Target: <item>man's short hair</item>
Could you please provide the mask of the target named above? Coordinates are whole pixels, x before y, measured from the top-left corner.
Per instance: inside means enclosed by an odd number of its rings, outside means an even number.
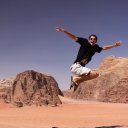
[[[96,39],[97,42],[98,38],[95,34],[91,34],[89,37],[90,40],[91,36],[94,36]]]

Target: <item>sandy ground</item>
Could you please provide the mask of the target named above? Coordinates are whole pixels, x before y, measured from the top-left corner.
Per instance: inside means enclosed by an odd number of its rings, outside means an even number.
[[[53,127],[62,128],[86,128],[97,127],[101,127],[106,126],[103,128],[109,128],[122,127],[122,126],[126,128],[128,125],[128,104],[107,103],[94,102],[90,101],[79,101],[62,97],[60,97],[63,103],[61,106],[55,107],[45,107],[47,106],[39,107],[34,106],[30,107],[27,107],[17,108],[8,104],[0,103],[0,128],[55,128]]]

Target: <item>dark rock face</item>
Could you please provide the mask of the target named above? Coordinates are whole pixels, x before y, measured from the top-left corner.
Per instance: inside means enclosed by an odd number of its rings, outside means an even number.
[[[101,75],[98,78],[81,83],[78,88],[74,93],[70,94],[71,97],[80,99],[91,100],[96,100],[106,102],[124,103],[128,103],[128,58],[124,58],[112,56],[105,58],[101,64],[99,69],[98,69]],[[69,93],[68,94],[69,96]]]
[[[25,105],[35,105],[40,106],[45,105],[56,106],[62,103],[59,98],[58,95],[62,95],[62,93],[60,89],[59,88],[57,83],[53,77],[48,75],[36,72],[32,70],[27,70],[29,71],[26,71],[17,75],[14,79],[9,80],[7,79],[1,80],[0,93],[0,99],[4,100],[4,102],[8,103],[12,103],[16,106],[18,107],[22,107]]]
[[[16,105],[22,104],[25,105],[33,105],[33,104],[41,106],[43,105],[47,105],[58,106],[56,105],[61,104],[61,102],[58,96],[60,91],[60,90],[57,83],[53,77],[45,75],[41,73],[36,72],[32,70],[27,70],[29,71],[26,71],[17,75],[13,83],[12,88],[12,102]]]

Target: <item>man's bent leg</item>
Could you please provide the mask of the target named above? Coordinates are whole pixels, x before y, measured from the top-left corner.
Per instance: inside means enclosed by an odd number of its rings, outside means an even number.
[[[92,71],[94,70],[90,71],[91,72],[87,75],[83,75],[79,76],[73,78],[73,81],[79,85],[81,83],[85,81],[93,79],[98,77],[99,75],[100,74],[96,71]]]

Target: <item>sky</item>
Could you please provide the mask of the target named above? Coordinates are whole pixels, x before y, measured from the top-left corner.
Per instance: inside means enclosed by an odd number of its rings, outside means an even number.
[[[60,89],[65,90],[69,89],[70,83],[70,67],[76,58],[79,47],[79,45],[70,38],[63,33],[56,32],[55,29],[57,27],[61,27],[77,36],[87,38],[91,34],[96,34],[98,37],[98,43],[102,48],[102,46],[112,44],[120,39],[122,41],[122,45],[119,47],[107,50],[100,53],[96,53],[93,58],[91,62],[86,66],[93,69],[100,67],[99,66],[103,59],[107,57],[112,55],[122,57],[128,57],[128,0],[0,0],[0,79],[7,78],[18,74],[27,70],[34,70],[38,72],[47,73],[54,77],[58,84]]]

